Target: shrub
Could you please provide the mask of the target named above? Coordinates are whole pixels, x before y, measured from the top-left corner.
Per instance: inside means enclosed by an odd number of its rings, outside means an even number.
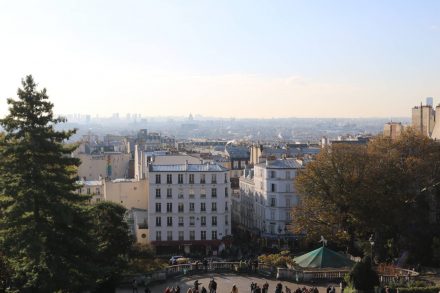
[[[372,269],[371,264],[371,258],[366,256],[363,260],[355,265],[350,273],[350,281],[353,285],[355,289],[365,291],[373,291],[374,287],[380,285],[378,274]]]
[[[437,287],[415,287],[403,288],[399,288],[399,293],[438,293],[440,289],[440,287],[436,286]]]
[[[289,256],[289,251],[282,251],[281,253],[275,254],[262,255],[258,257],[259,262],[263,263],[267,265],[278,267],[286,267],[289,265],[294,265],[294,263],[293,258]]]

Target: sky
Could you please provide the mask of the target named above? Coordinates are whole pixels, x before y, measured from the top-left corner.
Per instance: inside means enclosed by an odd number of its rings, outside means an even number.
[[[246,118],[299,117],[399,117],[410,116],[410,109],[429,96],[433,96],[435,105],[440,102],[440,1],[374,0],[321,1],[317,0],[290,1],[230,0],[175,0],[140,1],[92,0],[16,0],[12,1],[0,0],[0,115],[7,113],[6,97],[15,97],[22,78],[31,73],[39,85],[46,88],[57,114],[82,113],[102,117],[117,113],[139,113],[145,116],[186,116],[190,113],[208,116]]]

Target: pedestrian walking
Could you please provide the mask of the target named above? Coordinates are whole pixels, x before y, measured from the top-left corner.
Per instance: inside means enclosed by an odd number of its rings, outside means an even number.
[[[267,280],[265,284],[264,283],[262,290],[263,288],[262,292],[264,293],[268,293],[269,291],[269,283],[268,285]]]

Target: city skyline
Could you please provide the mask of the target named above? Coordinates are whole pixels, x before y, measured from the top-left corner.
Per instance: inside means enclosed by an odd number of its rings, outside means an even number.
[[[55,112],[61,114],[80,113],[110,117],[114,113],[138,113],[144,116],[186,116],[190,113],[213,117],[235,118],[340,117],[344,118],[367,117],[410,117],[409,109],[432,96],[436,105],[440,100],[439,75],[440,51],[440,24],[435,13],[440,7],[440,3],[425,0],[422,4],[397,1],[381,2],[336,2],[280,1],[268,3],[251,1],[197,2],[128,1],[120,4],[116,1],[80,1],[70,2],[44,1],[6,1],[0,4],[0,36],[3,41],[0,57],[0,116],[7,112],[6,97],[15,98],[20,79],[31,73],[41,85],[49,89],[48,93],[55,106]]]

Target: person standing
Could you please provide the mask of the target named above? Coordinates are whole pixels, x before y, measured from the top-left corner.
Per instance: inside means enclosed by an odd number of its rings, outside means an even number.
[[[213,277],[210,282],[208,287],[209,289],[209,293],[216,293],[217,285],[217,284],[214,279]]]
[[[138,293],[138,287],[137,280],[135,279],[133,279],[132,284],[132,293],[136,292],[137,293]]]
[[[203,261],[203,264],[205,272],[207,272],[208,266],[208,262],[205,258]]]
[[[231,293],[238,293],[238,289],[236,285],[234,284],[232,288],[232,289]]]

